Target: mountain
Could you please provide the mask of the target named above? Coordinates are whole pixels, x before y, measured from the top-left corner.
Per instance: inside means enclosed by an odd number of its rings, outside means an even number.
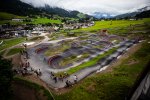
[[[136,15],[137,18],[150,18],[150,10],[146,11],[144,11]]]
[[[84,14],[78,11],[69,11],[61,8],[55,7],[50,7],[49,5],[45,5],[45,7],[41,7],[38,9],[41,9],[48,12],[48,13],[53,14],[60,15],[58,16],[65,17],[78,18],[87,18],[90,17],[88,18],[93,17],[86,14]],[[81,15],[82,15],[82,16],[81,17]]]
[[[139,12],[142,12],[150,10],[150,6],[145,6],[147,7],[144,7],[140,9],[136,10]]]
[[[78,16],[82,14],[84,16],[82,17],[88,18],[88,17],[90,18],[91,16],[81,13],[77,11],[68,11],[64,9],[56,7],[51,7],[47,5],[44,6],[46,7],[42,7],[36,8],[29,4],[23,2],[19,0],[0,0],[0,12],[6,12],[11,13],[17,15],[23,16],[36,15],[46,14],[53,15],[57,15],[63,17],[79,18],[83,18],[80,16]]]
[[[121,18],[130,17],[134,17],[139,14],[146,11],[150,10],[150,6],[147,6],[142,8],[135,10],[137,11],[132,12],[119,15],[115,16],[115,18]]]
[[[31,14],[34,15],[39,14],[45,12],[40,10],[40,9],[35,8],[32,6],[28,4],[22,2],[18,0],[0,0],[0,12],[6,12],[11,13],[17,15],[26,16]]]
[[[134,17],[141,12],[130,12],[132,13],[127,13],[115,16],[115,18],[121,18],[130,17]]]
[[[114,16],[112,14],[99,12],[95,12],[92,14],[91,15],[97,18],[112,18]]]

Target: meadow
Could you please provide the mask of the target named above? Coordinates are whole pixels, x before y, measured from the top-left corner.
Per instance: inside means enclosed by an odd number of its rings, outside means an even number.
[[[3,20],[10,20],[16,18],[24,18],[26,17],[20,16],[19,16],[12,14],[4,12],[0,12],[0,19]]]
[[[59,20],[54,20],[46,18],[36,18],[38,19],[33,19],[33,21],[28,23],[37,24],[44,24],[50,23],[54,24],[52,23],[60,24],[62,22]]]
[[[52,23],[59,24],[61,23],[61,20],[57,20],[45,18],[31,18],[31,22],[23,22],[25,21],[22,22],[12,21],[12,19],[18,19],[16,18],[23,19],[30,19],[24,16],[18,16],[13,14],[2,12],[0,12],[0,17],[1,21],[0,19],[0,24],[4,24],[9,23],[12,25],[28,24],[45,24],[50,23],[54,24]]]
[[[143,24],[148,23],[150,22],[150,18],[143,18],[145,19],[137,20],[120,20],[106,21],[95,21],[95,25],[87,28],[78,29],[74,30],[71,31],[74,32],[95,32],[100,30],[101,29],[109,29],[107,30],[111,33],[116,33],[117,31],[118,30],[123,33],[130,31],[127,29],[129,28],[133,28],[131,27],[137,24]]]
[[[6,56],[10,56],[18,53],[23,50],[25,49],[22,48],[14,48],[10,49],[7,53]]]
[[[25,38],[23,37],[19,38],[15,38],[11,39],[6,39],[2,40],[4,41],[2,45],[0,47],[0,51],[5,49],[16,45],[25,41]]]

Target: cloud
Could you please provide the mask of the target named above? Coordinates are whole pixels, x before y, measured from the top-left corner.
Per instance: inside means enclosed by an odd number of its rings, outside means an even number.
[[[26,3],[32,4],[33,6],[37,7],[41,7],[45,5],[45,4],[49,5],[53,7],[59,7],[64,8],[70,10],[77,10],[84,13],[91,14],[95,12],[99,12],[115,14],[120,14],[129,12],[134,11],[137,9],[147,6],[149,6],[150,5],[150,1],[148,0],[20,0]]]

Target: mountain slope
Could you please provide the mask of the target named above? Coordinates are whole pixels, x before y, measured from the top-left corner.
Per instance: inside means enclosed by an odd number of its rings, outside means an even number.
[[[24,16],[35,15],[46,14],[53,15],[57,15],[63,17],[79,18],[81,17],[77,15],[81,14],[85,16],[83,17],[91,17],[91,16],[81,13],[77,11],[68,11],[64,9],[55,7],[56,8],[53,8],[47,5],[45,5],[45,7],[36,8],[29,4],[23,2],[19,0],[0,0],[0,12],[6,12],[11,13],[17,15]]]
[[[149,10],[150,10],[150,6],[147,6],[140,9],[137,9],[136,11],[129,13],[122,14],[117,16],[114,17],[116,18],[121,18],[130,17],[134,17],[139,14],[143,12],[145,12]]]
[[[134,17],[141,12],[133,12],[131,13],[127,13],[115,16],[115,18],[121,18],[130,17]]]
[[[88,18],[86,17],[92,17],[86,14],[81,13],[78,11],[68,11],[64,9],[60,8],[57,7],[53,8],[48,5],[44,5],[46,6],[44,7],[39,8],[41,9],[48,12],[49,13],[58,15],[62,17],[66,17],[79,18],[86,18],[84,17]],[[78,16],[81,15],[83,16]]]
[[[32,14],[32,15],[37,14],[39,14],[45,11],[41,11],[40,9],[35,8],[28,4],[22,2],[18,0],[0,0],[0,10],[1,12],[5,12],[12,13],[12,14],[24,16]]]
[[[136,15],[137,18],[150,18],[150,10],[146,11],[144,11]]]
[[[0,20],[9,20],[15,18],[24,18],[22,16],[18,16],[13,14],[2,12],[0,12]]]

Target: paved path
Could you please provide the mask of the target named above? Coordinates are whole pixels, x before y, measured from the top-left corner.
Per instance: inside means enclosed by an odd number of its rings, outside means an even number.
[[[116,46],[120,46],[120,50],[119,48],[118,51],[111,55],[106,58],[103,64],[95,65],[81,70],[71,75],[65,79],[64,79],[63,83],[62,81],[58,81],[56,84],[52,78],[51,79],[50,72],[54,71],[52,72],[55,72],[64,71],[69,69],[71,67],[64,69],[53,69],[48,66],[43,60],[43,58],[40,58],[40,55],[37,55],[33,53],[29,56],[31,57],[29,60],[30,63],[32,68],[37,69],[41,69],[42,75],[43,76],[40,76],[41,79],[47,83],[50,87],[55,88],[63,88],[65,85],[66,80],[70,80],[69,81],[73,82],[73,76],[76,75],[77,75],[78,79],[78,81],[79,81],[86,77],[92,73],[96,72],[98,70],[100,71],[105,69],[109,63],[107,62],[112,62],[111,58],[112,60],[115,56],[117,59],[117,57],[121,55],[119,54],[123,54],[118,52],[123,52],[129,48],[131,46],[132,46],[134,41],[125,41]],[[78,65],[79,64],[75,64],[74,67]],[[109,50],[107,49],[102,52]],[[95,55],[92,57],[96,56],[98,55]]]

